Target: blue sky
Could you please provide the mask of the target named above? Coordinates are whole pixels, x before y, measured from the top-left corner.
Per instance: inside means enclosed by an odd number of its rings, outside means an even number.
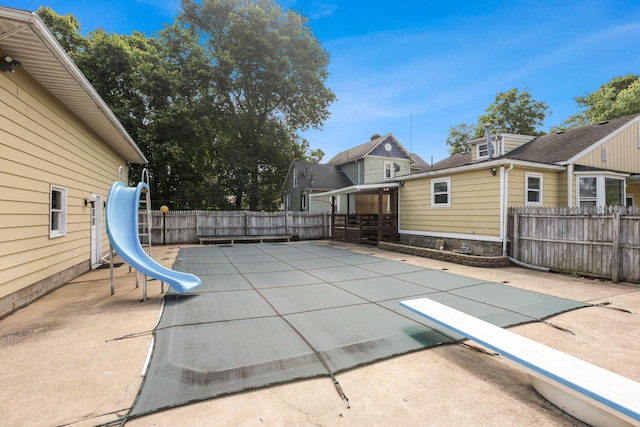
[[[339,99],[331,107],[332,115],[321,131],[309,131],[304,134],[314,148],[321,148],[325,153],[325,162],[342,150],[367,141],[371,135],[393,133],[404,146],[424,158],[427,162],[440,160],[448,156],[446,138],[450,127],[463,122],[473,123],[495,99],[497,93],[515,88],[529,88],[535,100],[547,102],[552,113],[545,121],[543,130],[547,130],[578,111],[574,98],[594,91],[614,77],[631,73],[640,74],[640,2],[619,0],[458,1],[452,2],[435,2],[419,0],[393,2],[374,0],[365,2],[329,0],[278,0],[283,7],[294,9],[309,18],[309,24],[318,39],[331,56],[329,86]],[[177,0],[0,0],[0,5],[35,11],[40,5],[48,5],[60,14],[74,13],[86,33],[99,27],[111,32],[130,34],[134,29],[152,35],[166,23],[171,23],[181,7]]]

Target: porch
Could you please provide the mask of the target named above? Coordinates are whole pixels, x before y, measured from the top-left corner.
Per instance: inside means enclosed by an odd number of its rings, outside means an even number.
[[[395,242],[399,242],[398,223],[398,215],[394,214],[331,214],[331,239],[349,243],[378,245],[379,241]]]

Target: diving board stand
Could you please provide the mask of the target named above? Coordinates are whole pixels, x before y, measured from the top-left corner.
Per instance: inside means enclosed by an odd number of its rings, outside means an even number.
[[[578,419],[593,426],[640,426],[640,383],[516,334],[427,298],[402,301],[400,305],[434,322],[443,327],[480,344],[500,354],[514,362],[528,374],[534,388],[543,396],[556,406]]]

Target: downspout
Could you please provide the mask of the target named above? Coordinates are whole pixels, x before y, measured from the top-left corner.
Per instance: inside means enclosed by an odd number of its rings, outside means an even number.
[[[568,164],[567,167],[567,206],[570,208],[574,207],[573,206],[573,179],[574,165],[572,164]]]
[[[510,164],[509,168],[505,170],[504,166],[501,166],[501,180],[504,184],[500,186],[502,191],[501,198],[502,211],[501,226],[502,250],[503,257],[507,255],[507,248],[508,238],[507,234],[508,214],[508,176],[509,172],[513,169],[514,165]]]

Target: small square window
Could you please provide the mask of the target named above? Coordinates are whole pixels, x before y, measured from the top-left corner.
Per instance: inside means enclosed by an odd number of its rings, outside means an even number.
[[[61,187],[51,186],[50,191],[50,238],[60,237],[66,235],[66,224],[67,190]]]
[[[477,157],[478,159],[488,157],[488,145],[487,143],[477,144]]]
[[[450,177],[445,179],[431,180],[432,199],[431,202],[432,207],[450,207],[450,192],[451,188],[450,181]]]

